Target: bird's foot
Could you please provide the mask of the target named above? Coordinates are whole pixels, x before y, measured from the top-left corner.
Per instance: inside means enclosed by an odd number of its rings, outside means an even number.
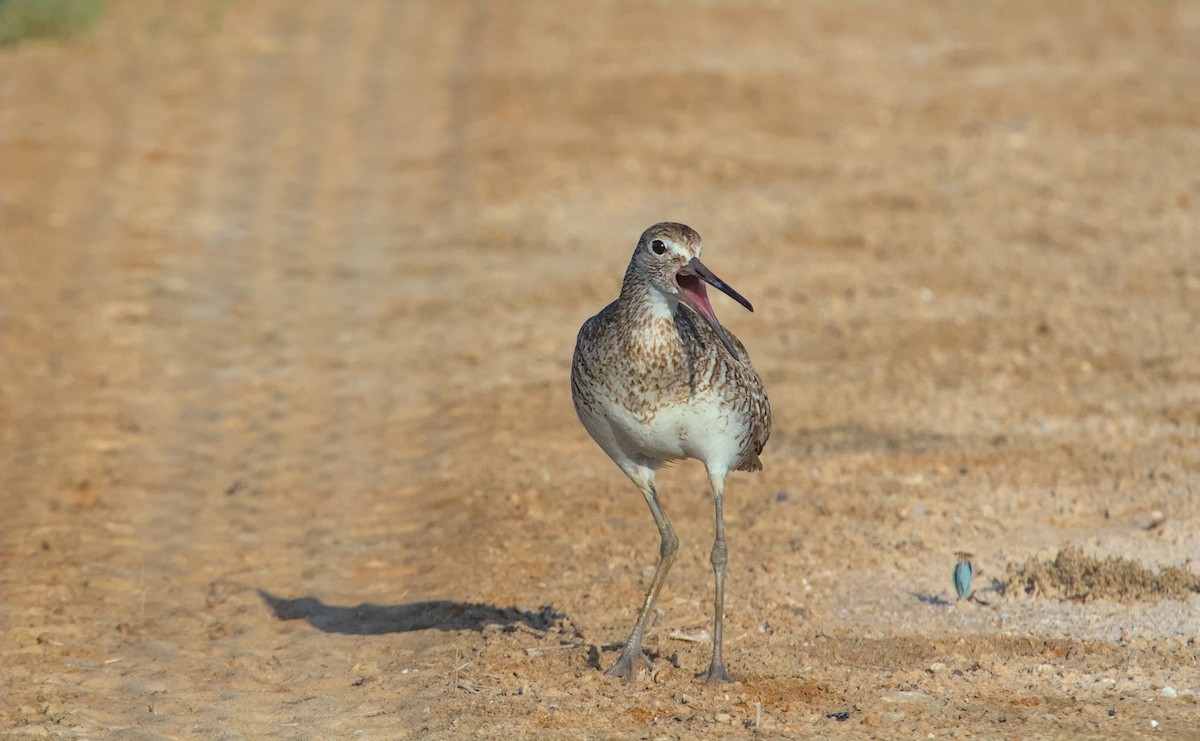
[[[636,675],[639,663],[650,669],[650,661],[639,647],[631,651],[626,647],[612,667],[604,673],[608,676],[615,677],[627,682],[632,682]]]
[[[731,683],[735,681],[725,668],[723,661],[715,661],[710,664],[707,670],[698,676],[704,678],[707,684],[712,684],[719,682],[727,682]]]

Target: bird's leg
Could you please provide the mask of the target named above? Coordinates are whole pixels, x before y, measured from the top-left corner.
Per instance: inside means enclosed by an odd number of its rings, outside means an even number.
[[[637,621],[616,663],[607,671],[607,675],[621,678],[631,682],[636,674],[637,662],[649,664],[641,649],[641,643],[657,597],[675,557],[678,546],[678,539],[658,499],[653,480],[653,470],[647,475],[630,476],[638,484],[648,504],[660,534],[660,555],[653,578]]]
[[[711,557],[715,578],[713,653],[709,668],[703,675],[708,683],[713,683],[718,681],[733,682],[733,678],[726,669],[723,658],[723,622],[724,582],[728,557],[724,531],[723,510],[723,489],[725,474],[710,472],[710,481],[713,488],[715,503],[715,537]]]

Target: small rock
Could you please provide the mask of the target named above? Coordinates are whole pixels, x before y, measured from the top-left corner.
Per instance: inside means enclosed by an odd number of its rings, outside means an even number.
[[[1170,686],[1166,686],[1160,691],[1163,696],[1169,698],[1174,698],[1178,697],[1178,693],[1174,688]]]
[[[882,695],[881,699],[886,702],[905,702],[920,699],[924,697],[924,693],[917,691],[894,691]]]
[[[947,666],[941,662],[935,662],[928,667],[928,671],[935,674],[946,670]]]
[[[719,713],[714,716],[714,720],[719,723],[724,724],[732,724],[732,716],[727,713]]]

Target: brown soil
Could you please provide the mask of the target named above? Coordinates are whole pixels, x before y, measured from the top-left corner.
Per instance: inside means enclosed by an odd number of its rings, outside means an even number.
[[[1200,592],[1200,576],[1176,567],[1163,568],[1156,574],[1139,563],[1114,556],[1100,558],[1086,555],[1078,547],[1061,550],[1052,561],[1032,557],[1019,566],[1010,566],[1004,590],[1021,590],[1026,594],[1057,599],[1080,600],[1118,600],[1124,602],[1151,602],[1163,598],[1185,600],[1194,592]]]
[[[1,723],[12,736],[258,738],[669,738],[777,736],[1200,737],[1200,598],[1066,601],[994,590],[1014,565],[1068,548],[1197,574],[1200,539],[1200,7],[1193,3],[406,3],[365,0],[354,3],[114,3],[93,35],[70,43],[32,43],[0,50],[0,461]],[[717,298],[717,314],[746,344],[769,389],[776,422],[761,474],[731,477],[726,503],[729,549],[727,659],[738,684],[708,688],[693,678],[708,661],[711,502],[701,467],[691,462],[663,472],[659,487],[683,544],[647,641],[654,667],[626,686],[601,675],[631,625],[658,548],[643,500],[580,428],[569,401],[568,362],[579,323],[614,297],[636,234],[663,218],[691,223],[706,239],[705,262],[755,303],[755,315]],[[990,605],[953,599],[955,551],[973,552],[976,593]]]

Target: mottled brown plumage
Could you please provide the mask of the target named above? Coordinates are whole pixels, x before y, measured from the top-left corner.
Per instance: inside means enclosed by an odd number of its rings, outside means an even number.
[[[699,235],[686,225],[664,222],[644,231],[627,268],[619,298],[585,323],[579,333],[572,366],[572,389],[576,411],[588,432],[643,493],[658,525],[662,542],[659,565],[634,631],[611,673],[632,680],[647,619],[675,554],[677,541],[654,488],[655,471],[665,463],[691,457],[704,462],[714,491],[717,520],[712,558],[717,582],[714,652],[707,676],[710,681],[730,679],[721,657],[723,588],[726,557],[722,510],[723,483],[729,470],[756,471],[763,468],[759,457],[769,436],[771,421],[768,397],[742,343],[718,323],[704,288],[705,282],[729,294],[749,309],[749,303],[709,271],[699,260],[702,244]]]

